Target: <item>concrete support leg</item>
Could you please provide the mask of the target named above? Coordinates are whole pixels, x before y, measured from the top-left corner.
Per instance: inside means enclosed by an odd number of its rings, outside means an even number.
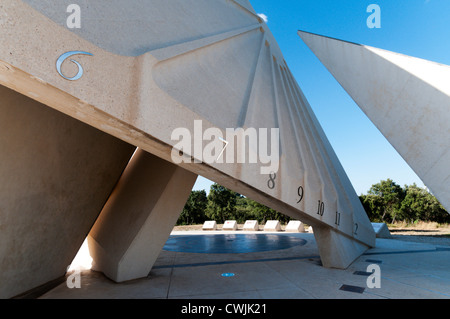
[[[100,271],[115,282],[122,282],[147,276],[169,236],[171,231],[180,215],[183,208],[196,181],[197,175],[139,149],[133,157],[90,233],[88,237],[88,242],[90,253],[93,259],[93,270]]]
[[[347,268],[370,247],[344,235],[335,231],[329,227],[314,227],[314,233],[323,267],[330,268],[345,269]]]
[[[135,150],[132,146],[7,88],[0,86],[0,299],[33,294],[49,283],[62,279],[72,261],[106,202]]]

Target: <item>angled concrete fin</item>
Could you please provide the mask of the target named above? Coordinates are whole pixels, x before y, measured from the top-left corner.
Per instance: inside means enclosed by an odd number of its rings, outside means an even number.
[[[368,46],[356,44],[300,31],[297,33],[363,111],[450,213],[450,66]]]

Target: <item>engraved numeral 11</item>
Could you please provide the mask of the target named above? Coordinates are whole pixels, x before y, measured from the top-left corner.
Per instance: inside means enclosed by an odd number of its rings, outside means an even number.
[[[340,213],[338,212],[336,212],[335,223],[338,227],[340,224]]]

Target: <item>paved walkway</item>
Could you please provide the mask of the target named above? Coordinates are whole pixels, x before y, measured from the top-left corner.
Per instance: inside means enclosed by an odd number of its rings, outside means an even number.
[[[65,282],[42,296],[43,299],[65,298],[97,299],[123,298],[156,299],[347,299],[353,298],[370,299],[450,299],[450,247],[402,241],[393,239],[378,239],[376,248],[371,249],[358,259],[346,270],[327,269],[322,267],[313,234],[305,233],[283,233],[271,234],[264,232],[218,232],[173,232],[171,237],[148,277],[117,285],[99,273],[89,270],[82,271],[80,279],[80,288],[69,289]],[[238,242],[245,247],[242,234],[252,235],[246,239],[251,245],[251,241],[269,242],[273,245],[270,251],[263,251],[264,244],[253,246],[253,252],[233,250],[233,242]],[[207,253],[209,240],[204,236],[221,235],[222,249],[217,250],[216,244],[214,253]],[[380,271],[380,288],[370,288],[367,283],[376,283],[372,270],[378,266]],[[272,241],[281,236],[286,236],[279,246]],[[187,250],[193,244],[197,245],[198,250],[194,252]]]

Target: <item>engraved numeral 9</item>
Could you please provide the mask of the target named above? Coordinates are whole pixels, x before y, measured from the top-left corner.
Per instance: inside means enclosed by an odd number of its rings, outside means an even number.
[[[302,186],[301,185],[298,189],[298,196],[300,197],[298,201],[296,202],[299,203],[302,201],[302,200],[304,196],[304,190]]]

